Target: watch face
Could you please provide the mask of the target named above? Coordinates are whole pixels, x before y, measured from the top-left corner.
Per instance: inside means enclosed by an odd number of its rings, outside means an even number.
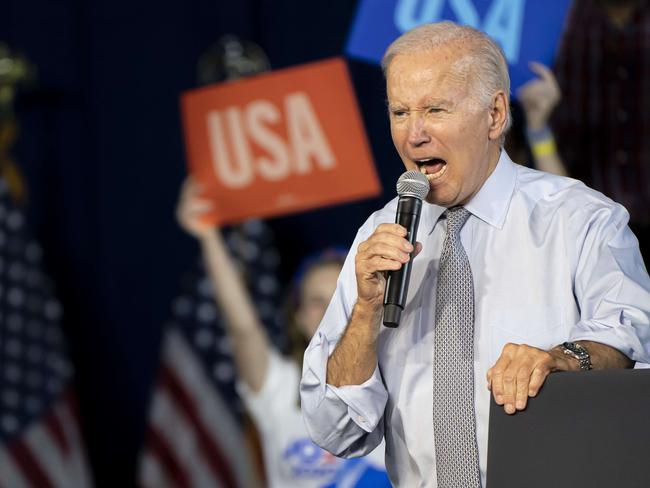
[[[581,359],[588,357],[588,353],[587,355],[585,351],[584,351],[576,349],[575,352],[577,356]]]
[[[565,342],[562,346],[565,354],[569,355],[573,357],[579,361],[581,370],[590,370],[592,367],[589,354],[587,350],[582,346],[578,344],[570,342]]]
[[[578,355],[573,351],[567,348],[564,348],[563,351],[565,355],[572,357],[576,359],[579,359]]]

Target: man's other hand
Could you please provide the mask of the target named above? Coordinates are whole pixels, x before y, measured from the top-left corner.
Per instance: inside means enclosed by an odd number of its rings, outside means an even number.
[[[494,365],[487,372],[488,389],[492,391],[496,404],[503,405],[506,413],[511,414],[526,408],[528,397],[535,397],[551,372],[575,369],[558,348],[554,348],[549,352],[529,345],[508,343],[504,346],[501,355]]]

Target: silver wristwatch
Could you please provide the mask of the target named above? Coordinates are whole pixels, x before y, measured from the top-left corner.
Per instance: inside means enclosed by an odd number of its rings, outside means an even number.
[[[581,371],[587,371],[592,369],[592,366],[590,356],[587,350],[582,345],[572,342],[563,342],[562,347],[563,353],[574,358],[578,360]]]

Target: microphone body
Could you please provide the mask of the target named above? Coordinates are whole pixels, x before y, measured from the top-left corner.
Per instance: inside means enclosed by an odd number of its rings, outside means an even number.
[[[422,200],[428,192],[429,184],[425,176],[416,171],[407,171],[400,178],[397,184],[399,197],[395,222],[404,227],[407,231],[406,239],[415,247],[417,231],[422,208]],[[384,297],[384,310],[383,325],[394,328],[399,325],[402,312],[406,303],[408,288],[413,259],[411,254],[411,259],[398,270],[392,270],[387,273],[386,285]]]

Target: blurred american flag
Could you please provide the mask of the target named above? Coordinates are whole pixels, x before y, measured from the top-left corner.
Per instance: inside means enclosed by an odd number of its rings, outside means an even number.
[[[172,319],[166,326],[162,349],[161,367],[149,414],[149,428],[140,466],[139,483],[143,488],[170,488],[251,487],[260,486],[259,477],[244,439],[242,424],[242,406],[235,390],[236,373],[232,358],[230,341],[225,331],[220,313],[215,303],[211,282],[199,262],[199,268],[183,280],[181,294],[172,302]],[[281,290],[276,277],[280,260],[270,229],[261,221],[250,221],[226,233],[226,239],[235,263],[246,279],[253,301],[273,343],[283,347],[282,322],[280,314]]]
[[[23,212],[12,203],[5,180],[0,179],[0,487],[9,488],[33,487],[80,488],[92,485],[80,432],[74,390],[71,382],[73,371],[67,353],[61,326],[62,308],[53,293],[53,286],[42,270],[42,248],[29,236]]]

